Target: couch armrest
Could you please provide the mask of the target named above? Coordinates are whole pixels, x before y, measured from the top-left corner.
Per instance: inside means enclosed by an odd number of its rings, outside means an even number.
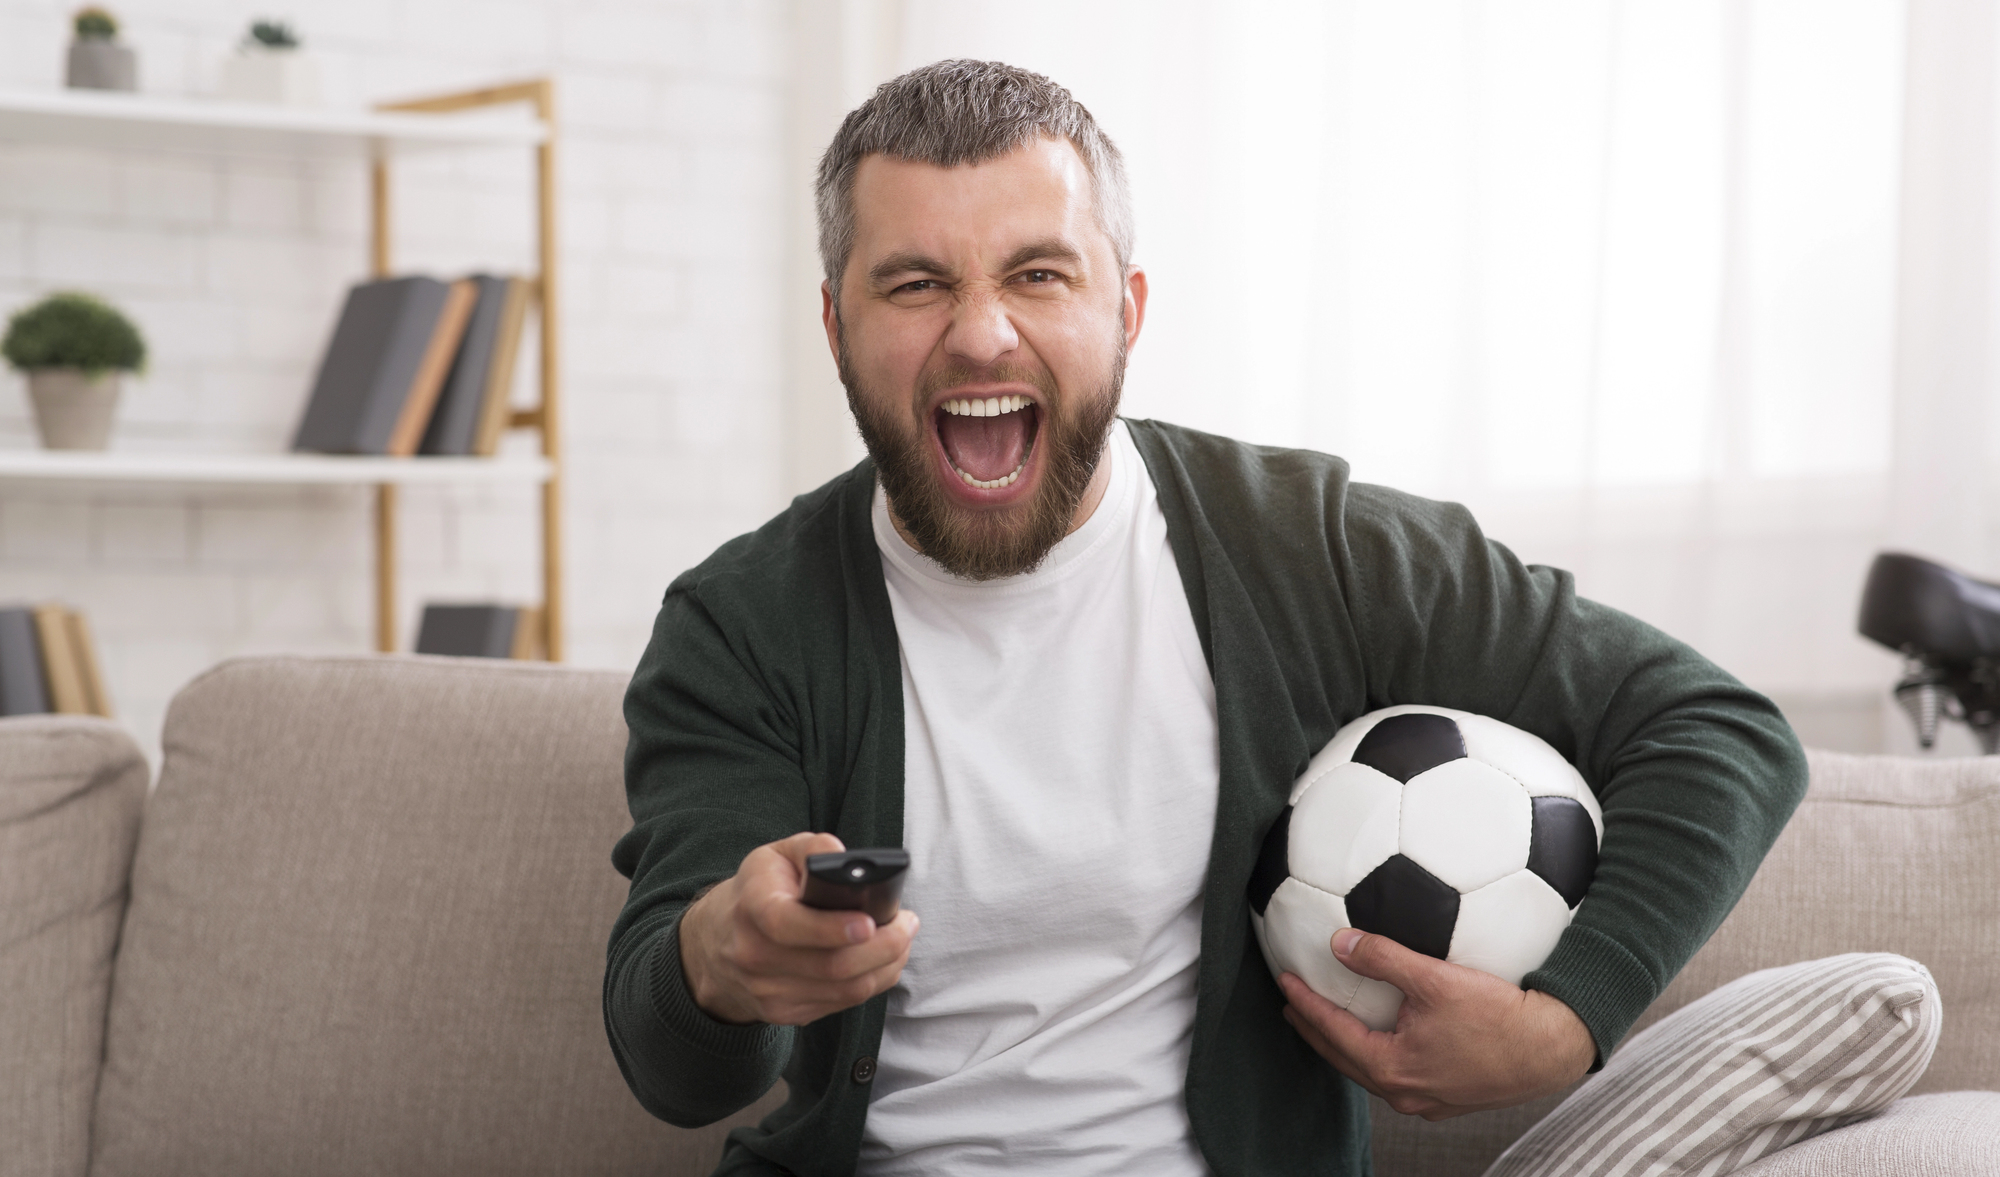
[[[148,765],[133,740],[118,725],[95,717],[33,716],[0,721],[0,1061],[0,1172],[82,1176],[87,1166],[90,1118],[100,1070],[112,965],[126,902],[129,872],[149,778]]]
[[[1962,1091],[1906,1097],[1866,1120],[1802,1141],[1737,1171],[1737,1177],[1878,1177],[1884,1173],[1902,1177],[1951,1177],[1992,1171],[1993,1158],[2000,1153],[2000,1092]]]

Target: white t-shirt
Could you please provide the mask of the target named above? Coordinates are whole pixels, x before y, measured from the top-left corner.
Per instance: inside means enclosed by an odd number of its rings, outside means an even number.
[[[905,843],[912,856],[903,902],[923,919],[908,965],[891,995],[859,1160],[862,1174],[987,1173],[1204,1175],[1183,1096],[1194,1012],[1201,902],[1218,795],[1219,757],[1214,692],[1150,478],[1121,421],[1107,448],[1111,483],[1096,512],[1031,574],[978,584],[955,577],[913,550],[894,530],[878,487],[873,522],[901,647],[905,716]]]

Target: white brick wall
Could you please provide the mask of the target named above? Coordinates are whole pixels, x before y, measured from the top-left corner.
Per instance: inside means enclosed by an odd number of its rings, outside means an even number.
[[[788,184],[785,5],[781,0],[671,4],[653,0],[319,0],[271,8],[203,0],[118,0],[145,92],[178,95],[211,93],[223,57],[254,15],[291,19],[320,65],[327,103],[347,106],[547,73],[557,78],[564,324],[569,662],[626,669],[642,650],[661,591],[674,574],[782,506],[784,339],[777,288],[803,196]],[[278,450],[286,445],[345,284],[366,274],[366,176],[362,165],[55,150],[0,143],[0,314],[56,288],[83,287],[113,299],[143,327],[153,353],[147,375],[129,385],[112,443],[115,449]],[[371,636],[371,495],[351,488],[206,489],[0,483],[0,601],[64,600],[90,615],[120,717],[152,743],[169,698],[187,678],[224,657],[254,652],[366,650]],[[538,597],[534,492],[524,487],[406,488],[401,518],[402,596],[397,617],[408,645],[422,600]],[[396,173],[397,265],[446,274],[474,267],[529,268],[532,203],[526,152],[448,154],[400,164]],[[73,0],[9,0],[0,7],[0,88],[58,87]],[[22,380],[0,374],[0,447],[35,445]]]

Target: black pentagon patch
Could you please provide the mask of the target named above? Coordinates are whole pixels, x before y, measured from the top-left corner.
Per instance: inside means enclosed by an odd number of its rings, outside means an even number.
[[[1598,855],[1597,834],[1588,811],[1578,800],[1565,797],[1537,797],[1532,799],[1533,811],[1531,840],[1527,868],[1551,886],[1572,910],[1580,903],[1594,873]]]
[[[1278,887],[1289,875],[1288,852],[1288,830],[1293,808],[1288,805],[1268,830],[1248,884],[1247,889],[1252,907],[1259,916],[1264,915],[1270,899]]]
[[[1350,925],[1363,931],[1384,935],[1411,949],[1442,960],[1447,956],[1460,905],[1459,893],[1404,855],[1396,854],[1385,861],[1361,881],[1344,897]]]
[[[1447,716],[1424,713],[1407,713],[1383,719],[1366,733],[1355,749],[1351,760],[1376,769],[1403,783],[1432,767],[1467,756],[1464,740],[1454,720]]]

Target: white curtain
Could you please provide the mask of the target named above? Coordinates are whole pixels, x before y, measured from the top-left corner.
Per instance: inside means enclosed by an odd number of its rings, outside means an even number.
[[[1464,502],[1525,558],[1574,570],[1584,592],[1665,627],[1785,703],[1812,739],[1856,748],[1909,743],[1879,712],[1898,660],[1853,634],[1862,574],[1876,549],[1903,545],[1985,574],[2000,573],[1985,504],[1996,452],[1988,427],[1994,34],[1991,0],[1356,0],[1317,4],[877,0],[871,30],[892,29],[887,74],[950,55],[1004,59],[1051,74],[1087,103],[1128,155],[1153,306],[1128,378],[1128,410],[1262,442],[1318,448],[1350,458],[1358,478]]]

